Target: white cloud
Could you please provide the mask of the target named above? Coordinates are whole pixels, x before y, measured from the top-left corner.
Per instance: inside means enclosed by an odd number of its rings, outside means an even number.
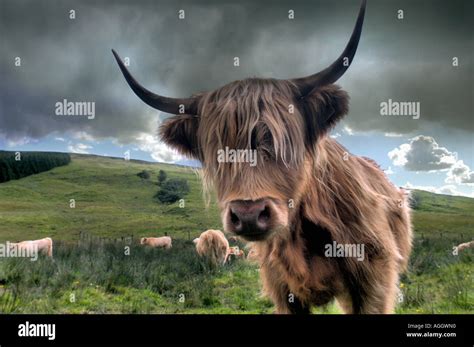
[[[13,147],[22,146],[27,144],[30,143],[31,139],[27,137],[19,137],[17,138],[9,139],[7,142],[7,146],[9,147]]]
[[[391,132],[387,132],[383,134],[385,135],[383,136],[388,137],[402,137],[405,135],[403,134]]]
[[[389,168],[385,170],[384,171],[386,175],[391,175],[395,173],[392,169],[390,165]]]
[[[394,149],[388,153],[389,158],[391,159],[394,165],[402,167],[409,171],[415,171],[418,173],[422,171],[434,172],[435,171],[447,171],[447,176],[444,183],[451,184],[458,184],[474,185],[474,172],[463,161],[458,159],[456,152],[450,152],[447,148],[439,146],[437,142],[432,137],[420,135],[411,139],[409,143],[405,143]],[[454,186],[444,186],[448,189]],[[442,188],[433,188],[437,190]]]
[[[165,144],[158,139],[157,137],[147,133],[141,133],[136,139],[136,143],[141,151],[148,152],[153,159],[159,162],[165,162],[172,163],[185,158],[179,154],[174,150],[170,148]]]
[[[403,167],[409,171],[429,171],[446,170],[450,168],[458,161],[456,152],[451,152],[444,147],[440,147],[433,137],[420,135],[411,139],[409,143],[405,143],[394,149],[388,153],[389,158],[391,159],[394,165]]]
[[[447,174],[446,183],[467,184],[471,185],[474,184],[474,172],[461,160],[459,160],[450,168]]]
[[[414,185],[409,182],[408,182],[402,187],[410,190],[415,189],[422,190],[434,193],[438,193],[438,188],[434,186],[428,186]]]
[[[400,147],[394,149],[388,153],[389,158],[390,158],[395,166],[405,166],[408,160],[406,159],[406,155],[411,149],[411,148],[409,144],[403,144],[399,146]]]
[[[346,125],[344,125],[343,130],[344,134],[345,132],[346,134],[352,136],[350,135],[354,135],[354,133],[353,129]]]
[[[76,131],[72,133],[72,137],[75,139],[82,141],[87,141],[91,142],[96,140],[93,136],[89,134],[84,131]]]
[[[330,137],[335,139],[340,137],[342,135],[340,133],[336,133],[331,135],[330,136]]]
[[[439,187],[437,191],[441,194],[452,195],[458,196],[460,195],[464,195],[464,193],[458,191],[455,185],[446,185],[444,186]]]
[[[72,144],[68,146],[68,151],[74,153],[84,154],[88,154],[89,153],[88,150],[93,148],[92,146],[81,143],[76,143],[78,144]]]
[[[55,139],[56,141],[65,142],[65,139],[61,137],[55,137]]]

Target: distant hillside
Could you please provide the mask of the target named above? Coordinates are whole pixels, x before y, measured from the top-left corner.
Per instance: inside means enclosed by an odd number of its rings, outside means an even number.
[[[91,155],[71,154],[72,161],[69,165],[17,180],[0,184],[0,240],[18,240],[41,237],[47,235],[57,239],[69,240],[78,238],[81,231],[103,237],[117,237],[133,235],[136,237],[168,234],[180,238],[194,237],[208,228],[222,228],[216,206],[211,205],[207,210],[204,206],[199,178],[192,168],[173,165],[95,156]],[[190,187],[190,193],[186,195],[184,208],[180,208],[177,203],[170,205],[162,205],[152,198],[158,192],[157,176],[160,169],[166,171],[168,178],[186,178]],[[136,174],[144,170],[151,172],[150,180],[141,179]],[[70,198],[75,200],[76,208],[70,208]]]
[[[55,168],[47,172],[0,184],[0,240],[17,240],[47,236],[66,240],[77,239],[81,231],[103,237],[162,235],[166,232],[171,236],[185,239],[192,237],[209,228],[222,228],[218,210],[215,204],[205,208],[200,180],[194,169],[175,165],[97,156],[93,155],[71,154],[72,161],[69,165]],[[463,197],[440,195],[422,191],[412,191],[414,229],[417,235],[447,236],[462,239],[472,239],[474,234],[474,199]],[[159,189],[157,182],[157,174],[160,169],[166,171],[169,178],[186,178],[190,187],[190,193],[186,196],[184,208],[180,208],[177,203],[169,205],[160,205],[153,197]],[[136,175],[143,170],[148,170],[151,174],[151,180],[144,180]],[[76,208],[70,208],[70,199],[75,199]]]
[[[421,236],[435,235],[470,240],[474,238],[474,199],[466,197],[445,195],[436,194],[429,192],[418,190],[413,190],[412,195],[413,223],[416,233]]]

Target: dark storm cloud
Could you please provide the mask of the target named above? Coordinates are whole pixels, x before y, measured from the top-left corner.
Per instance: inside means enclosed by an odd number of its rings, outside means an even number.
[[[282,78],[297,77],[313,73],[328,65],[340,54],[350,36],[360,1],[319,2],[315,1],[246,2],[228,1],[183,1],[178,4],[172,1],[111,2],[97,1],[30,1],[2,0],[1,29],[2,34],[0,134],[12,139],[24,136],[39,138],[55,131],[85,131],[96,138],[113,137],[122,142],[132,141],[139,132],[149,132],[157,113],[139,101],[127,87],[110,53],[110,48],[115,48],[122,57],[131,57],[131,72],[148,88],[170,96],[186,96],[198,91],[212,89],[236,79],[254,76]],[[361,42],[353,65],[339,82],[351,95],[351,115],[345,120],[352,129],[407,133],[419,130],[427,125],[473,131],[472,112],[472,24],[473,3],[467,1],[369,1]],[[379,103],[388,99],[421,102],[421,118],[417,120],[379,116]],[[66,98],[71,101],[96,101],[96,119],[54,116],[54,104]],[[405,19],[398,20],[395,13],[399,8],[404,10]],[[452,56],[459,57],[459,68],[451,67]],[[178,9],[185,9],[186,20],[178,20]],[[76,20],[70,20],[67,15],[70,9],[76,10]],[[14,59],[18,55],[22,60],[22,67],[14,67]],[[295,10],[295,20],[288,20],[288,9]],[[240,58],[240,68],[232,65],[235,56]]]

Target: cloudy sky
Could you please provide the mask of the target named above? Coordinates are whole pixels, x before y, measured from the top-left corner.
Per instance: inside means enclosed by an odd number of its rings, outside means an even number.
[[[111,2],[87,0],[66,1],[0,0],[1,59],[0,64],[0,149],[63,151],[114,156],[121,156],[129,150],[132,158],[154,161],[182,162],[182,158],[161,143],[155,134],[159,122],[169,116],[148,107],[133,94],[122,77],[110,51],[114,47],[122,57],[130,60],[130,71],[148,88],[164,95],[181,97],[220,86],[233,80],[252,76],[283,78],[299,77],[316,72],[330,64],[342,51],[352,31],[360,2],[356,0],[338,1],[171,1],[119,1]],[[418,187],[441,193],[474,196],[473,31],[474,2],[469,0],[433,1],[408,0],[400,1],[369,0],[359,48],[350,70],[337,82],[351,95],[350,113],[331,134],[354,154],[368,156],[379,162],[395,183],[401,186]],[[65,100],[95,102],[95,118],[55,115],[56,103]],[[420,115],[382,115],[381,102],[419,102]],[[240,57],[240,66],[234,67],[234,57]],[[185,18],[179,19],[179,10],[184,10]],[[290,10],[294,10],[294,19],[288,19]]]

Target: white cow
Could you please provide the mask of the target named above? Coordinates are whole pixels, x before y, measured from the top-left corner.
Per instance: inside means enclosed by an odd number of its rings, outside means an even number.
[[[140,244],[153,247],[156,248],[163,248],[170,249],[172,246],[172,241],[171,237],[167,236],[162,236],[164,237],[147,237],[141,238],[140,243]]]
[[[53,253],[53,242],[51,238],[47,237],[42,239],[36,240],[32,240],[24,241],[16,243],[10,243],[10,247],[16,247],[18,253],[24,252],[28,254],[32,254],[36,249],[36,252],[47,255],[47,256],[52,257]]]
[[[474,247],[474,241],[470,241],[470,242],[463,243],[458,245],[459,246],[454,247],[458,252],[468,248]]]

